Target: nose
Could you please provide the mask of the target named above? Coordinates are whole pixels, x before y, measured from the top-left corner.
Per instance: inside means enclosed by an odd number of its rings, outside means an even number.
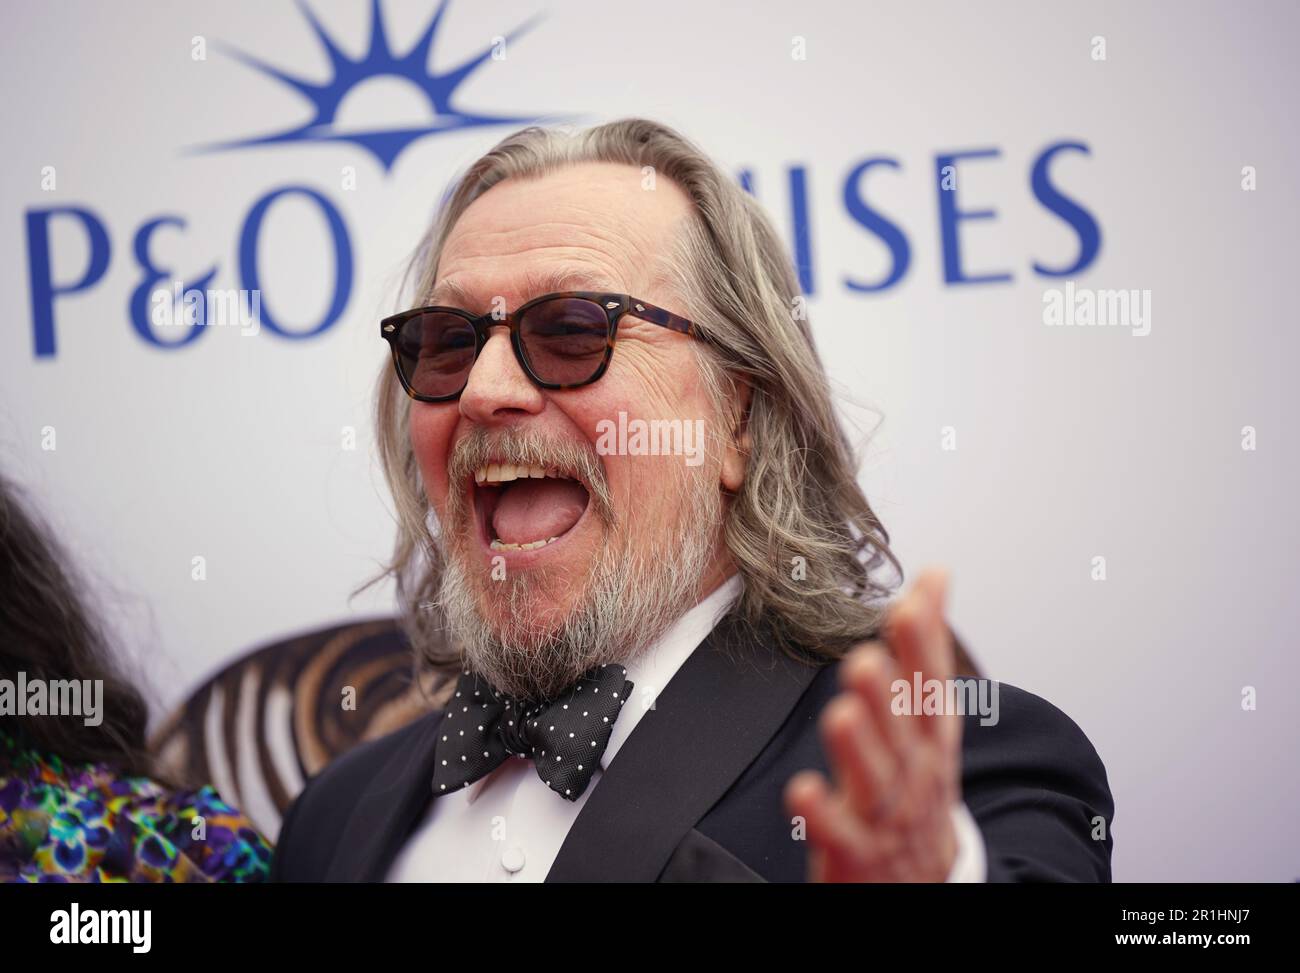
[[[459,400],[460,413],[474,422],[486,425],[502,424],[519,417],[540,412],[546,403],[542,391],[533,384],[523,370],[511,346],[508,329],[504,324],[490,328],[489,336],[472,368],[465,388]]]

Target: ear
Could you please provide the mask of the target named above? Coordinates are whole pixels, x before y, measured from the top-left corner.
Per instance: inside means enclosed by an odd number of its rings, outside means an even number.
[[[733,392],[731,413],[732,427],[725,439],[720,475],[720,481],[724,491],[733,494],[738,492],[743,484],[751,445],[748,423],[752,396],[752,387],[743,377],[731,375]]]

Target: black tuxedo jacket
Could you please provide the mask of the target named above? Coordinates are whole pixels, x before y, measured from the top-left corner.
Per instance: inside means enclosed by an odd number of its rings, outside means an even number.
[[[789,778],[803,768],[829,769],[816,722],[823,707],[838,691],[837,662],[811,665],[788,658],[724,620],[696,649],[658,696],[601,776],[563,843],[546,881],[805,881],[807,842],[797,839],[781,793]],[[1110,881],[1112,801],[1104,768],[1088,738],[1067,716],[1037,696],[1000,683],[998,723],[982,727],[977,714],[964,717],[962,795],[984,837],[990,881]],[[282,825],[272,869],[273,881],[381,881],[431,801],[436,733],[443,713],[438,710],[389,735],[351,750],[312,780],[290,808]]]

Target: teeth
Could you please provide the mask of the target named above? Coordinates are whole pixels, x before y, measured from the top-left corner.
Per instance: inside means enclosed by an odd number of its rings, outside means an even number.
[[[526,551],[542,547],[554,542],[559,537],[552,537],[545,540],[539,540],[522,544],[511,543],[507,543],[497,539],[492,540],[490,544],[490,548],[497,551],[514,550]]]
[[[494,486],[520,479],[528,478],[537,479],[543,478],[572,479],[555,468],[547,468],[530,464],[490,463],[478,468],[474,474],[475,484],[482,486]],[[489,545],[493,551],[526,551],[543,547],[559,539],[557,536],[520,544],[504,542],[494,538]]]
[[[545,468],[534,465],[519,465],[508,463],[489,463],[475,471],[474,478],[477,485],[495,485],[524,478],[544,478],[571,479],[553,468]]]

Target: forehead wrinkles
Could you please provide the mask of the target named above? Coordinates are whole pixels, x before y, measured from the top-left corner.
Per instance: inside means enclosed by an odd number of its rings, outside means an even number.
[[[591,277],[631,282],[654,248],[644,228],[629,225],[619,228],[587,225],[571,222],[548,221],[504,229],[466,225],[463,218],[448,240],[440,261],[440,278],[460,278],[463,285],[475,278],[505,284],[511,276],[541,265],[574,265],[588,272]]]
[[[691,213],[693,205],[677,184],[664,178],[648,192],[640,167],[620,163],[584,162],[552,170],[540,176],[509,178],[495,185],[467,207],[452,228],[439,255],[436,282],[454,277],[463,285],[487,286],[487,298],[500,294],[511,301],[534,296],[505,293],[524,266],[576,261],[595,270],[598,275],[629,290],[646,288],[651,275],[678,234],[676,228],[681,218]]]
[[[648,192],[641,188],[639,170],[630,167],[580,166],[552,173],[539,179],[509,179],[495,186],[471,204],[458,219],[444,247],[444,260],[507,257],[552,247],[572,247],[617,263],[625,270],[637,267],[649,253],[660,246],[679,209],[687,205],[670,192]]]
[[[543,218],[537,213],[531,214],[522,206],[508,214],[511,225],[504,225],[499,213],[485,214],[479,219],[471,209],[456,223],[443,252],[452,258],[503,257],[556,246],[575,248],[624,257],[650,244],[658,228],[628,212],[593,211],[589,214],[569,214],[561,218]]]
[[[549,263],[545,270],[531,267],[518,274],[512,274],[497,265],[492,272],[459,274],[442,278],[428,297],[427,304],[451,305],[475,312],[483,312],[497,294],[508,299],[506,304],[517,306],[534,297],[553,292],[590,290],[619,292],[623,285],[617,282],[622,278],[579,264]]]

